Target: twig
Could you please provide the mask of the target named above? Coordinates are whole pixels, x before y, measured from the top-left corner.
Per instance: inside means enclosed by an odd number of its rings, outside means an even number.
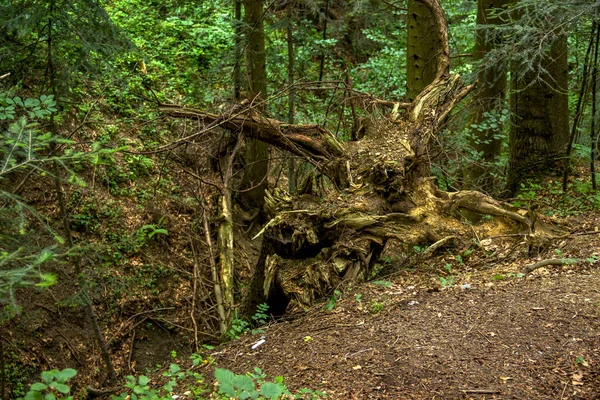
[[[501,394],[501,391],[496,389],[466,389],[468,390],[464,390],[462,391],[466,394]]]
[[[77,362],[79,366],[82,366],[83,364],[78,357],[76,352],[71,344],[67,338],[59,331],[58,330],[58,335],[64,339],[67,346],[69,350]]]
[[[130,346],[130,350],[128,356],[128,367],[129,371],[134,372],[132,369],[131,365],[131,361],[134,348],[135,339],[136,335],[136,331],[134,328],[133,332]]]
[[[193,242],[191,236],[189,236],[190,244],[192,251],[194,261],[193,284],[192,303],[191,307],[190,316],[192,323],[194,327],[194,346],[197,353],[198,350],[198,328],[196,320],[194,315],[196,306],[197,287],[198,279],[198,261]]]

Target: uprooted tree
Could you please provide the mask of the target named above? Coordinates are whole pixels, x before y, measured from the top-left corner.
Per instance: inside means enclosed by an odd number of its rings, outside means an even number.
[[[273,313],[282,313],[290,299],[307,306],[344,280],[360,281],[366,279],[388,240],[395,240],[405,245],[428,244],[434,249],[445,245],[461,235],[471,233],[473,228],[461,222],[459,213],[461,209],[494,216],[505,222],[504,226],[523,229],[531,238],[553,234],[553,229],[532,213],[518,210],[475,191],[446,192],[439,189],[429,175],[430,149],[436,133],[453,109],[473,88],[449,72],[448,32],[443,11],[438,0],[419,0],[435,17],[438,37],[443,46],[436,59],[437,71],[435,79],[410,103],[369,99],[370,106],[384,107],[390,112],[372,118],[358,139],[347,143],[340,143],[334,135],[319,125],[294,125],[268,118],[249,103],[236,105],[229,113],[218,115],[176,105],[162,105],[161,110],[171,117],[200,119],[209,128],[217,127],[229,130],[238,140],[228,153],[222,188],[229,190],[232,162],[242,137],[256,139],[289,152],[314,165],[316,173],[307,177],[292,196],[281,188],[266,191],[264,211],[269,221],[256,236],[263,239],[262,250],[242,309],[252,313],[257,303],[268,302]],[[222,280],[232,279],[227,264],[232,262],[232,216],[230,194],[225,193],[221,206],[220,257]],[[317,179],[326,179],[329,185],[317,185]]]

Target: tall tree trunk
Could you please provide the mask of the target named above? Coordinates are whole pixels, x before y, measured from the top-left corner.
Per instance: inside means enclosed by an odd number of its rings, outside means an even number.
[[[409,101],[413,101],[422,90],[435,79],[437,70],[436,58],[441,51],[441,44],[437,36],[432,33],[436,31],[435,20],[430,10],[418,0],[408,0],[408,18],[407,25],[408,29],[407,52],[407,97]]]
[[[266,65],[264,31],[264,0],[244,0],[244,21],[246,25],[246,66],[250,100],[259,112],[264,112],[266,108],[265,103],[267,92]],[[254,209],[261,208],[264,203],[264,192],[267,186],[268,160],[268,145],[250,136],[246,142],[245,155],[245,169],[241,187],[241,199],[244,206],[248,209]]]
[[[496,114],[502,110],[504,105],[507,79],[505,60],[499,60],[482,66],[478,74],[478,86],[474,94],[473,105],[471,112],[470,124],[478,125],[486,119],[486,113]],[[465,185],[470,188],[478,187],[485,191],[490,192],[493,188],[493,183],[488,174],[486,177],[485,163],[493,162],[500,154],[502,141],[498,136],[503,128],[497,119],[495,127],[481,130],[474,129],[468,143],[480,156],[479,160],[482,164],[470,165],[465,170]],[[481,61],[496,46],[495,34],[489,29],[489,25],[497,25],[501,23],[501,19],[494,15],[491,11],[502,7],[513,0],[478,0],[477,21],[477,34],[473,57],[475,61]]]
[[[295,106],[295,90],[293,86],[294,82],[294,72],[295,68],[294,57],[293,23],[292,4],[288,4],[288,25],[286,30],[287,38],[288,59],[288,63],[287,67],[288,71],[289,98],[288,113],[288,123],[294,124]],[[296,189],[295,160],[293,155],[291,155],[288,161],[288,172],[289,192],[293,194]]]
[[[508,195],[514,195],[525,176],[546,175],[549,168],[554,167],[559,159],[564,156],[569,138],[568,81],[567,36],[561,36],[552,44],[550,52],[541,62],[540,67],[521,73],[518,66],[512,66],[511,77],[511,93],[510,97],[512,118],[509,139],[509,165],[506,190]]]
[[[242,0],[235,0],[234,5],[234,12],[235,16],[234,23],[234,70],[233,74],[234,86],[233,97],[234,101],[240,101],[241,89],[243,80],[242,75],[241,64],[243,52],[242,37],[242,28],[243,24],[241,11],[242,7]]]

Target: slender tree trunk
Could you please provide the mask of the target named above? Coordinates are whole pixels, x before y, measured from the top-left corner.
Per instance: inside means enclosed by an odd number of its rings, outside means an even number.
[[[591,51],[594,46],[596,36],[600,33],[597,32],[598,26],[597,21],[593,22],[589,41],[586,53],[584,59],[581,83],[573,122],[571,126],[571,131],[567,148],[563,172],[563,177],[562,188],[564,195],[567,191],[568,177],[570,166],[570,160],[573,144],[577,136],[578,130],[582,120],[583,115],[585,111],[587,94],[589,91],[590,78],[588,73],[590,60]]]
[[[412,102],[421,91],[435,79],[437,69],[436,58],[442,50],[439,40],[433,32],[435,32],[435,20],[431,12],[427,7],[417,0],[408,0],[408,18],[407,25],[408,29],[407,52],[407,99]]]
[[[478,86],[474,94],[473,104],[470,124],[478,125],[486,119],[486,113],[497,114],[504,108],[506,85],[506,64],[504,60],[499,60],[493,63],[482,65],[478,75]],[[474,129],[468,143],[480,156],[479,161],[483,164],[469,165],[465,171],[465,185],[469,188],[478,187],[489,193],[493,188],[493,183],[488,174],[485,179],[486,173],[484,165],[492,162],[500,155],[502,142],[499,136],[503,128],[498,119],[495,119],[496,127],[482,130]],[[481,61],[496,45],[494,34],[489,28],[490,25],[497,25],[501,23],[501,19],[492,15],[491,10],[503,7],[511,1],[503,0],[478,0],[477,21],[477,34],[473,57],[475,61]]]
[[[294,82],[294,71],[295,67],[294,58],[294,45],[293,34],[292,7],[291,3],[288,7],[288,15],[287,38],[288,60],[288,76],[289,96],[288,119],[288,123],[294,124],[295,104],[295,91],[293,86]],[[293,194],[296,188],[295,169],[295,160],[293,155],[291,155],[288,162],[288,172],[289,192]]]
[[[105,366],[108,379],[111,383],[115,382],[117,377],[115,372],[104,336],[101,330],[94,310],[92,301],[88,295],[86,287],[87,283],[81,267],[81,262],[78,256],[74,256],[69,258],[74,266],[74,271],[77,278],[78,294],[84,305],[85,312],[91,324],[94,336],[98,343]],[[47,40],[47,68],[46,72],[48,77],[50,89],[57,103],[59,100],[59,94],[57,88],[57,81],[56,71],[54,65],[53,51],[54,47],[53,40],[53,26],[54,22],[53,13],[55,5],[54,1],[50,1],[50,16],[47,27],[48,31]],[[53,163],[54,173],[54,181],[57,194],[58,206],[63,225],[66,240],[69,250],[75,249],[74,243],[69,221],[61,180],[60,171],[57,161]],[[57,127],[54,114],[50,114],[49,129],[53,137],[58,137]],[[51,149],[51,154],[56,154],[57,151],[56,142],[53,142]]]
[[[596,109],[597,87],[598,63],[598,56],[600,36],[600,30],[597,29],[594,53],[594,60],[592,72],[592,110],[590,136],[591,142],[590,167],[592,186],[593,191],[597,190],[596,173],[595,162],[597,151],[596,149],[598,137],[596,130]],[[594,24],[597,24],[597,19],[595,19]]]
[[[512,115],[511,128],[509,136],[509,167],[507,181],[507,195],[514,195],[525,177],[532,177],[536,175],[547,175],[549,168],[557,167],[556,163],[564,156],[569,138],[568,81],[567,36],[561,36],[553,44],[549,54],[541,62],[540,68],[521,73],[518,66],[513,66],[511,76],[511,94],[510,98]]]
[[[263,21],[264,15],[264,0],[244,0],[244,21],[246,25],[246,66],[250,100],[260,112],[264,112],[266,107],[264,102],[267,96],[266,61],[265,52],[264,27]],[[241,199],[245,208],[250,209],[261,208],[264,203],[264,192],[267,186],[268,160],[268,145],[251,136],[247,138],[245,152],[245,169],[241,187]]]
[[[234,86],[234,90],[233,95],[234,101],[239,101],[240,99],[242,84],[243,80],[242,75],[241,64],[243,52],[242,37],[242,28],[243,24],[241,11],[242,7],[242,0],[235,0],[234,9],[235,18],[234,21],[234,70],[233,74]]]
[[[324,27],[322,35],[322,39],[325,40],[327,39],[327,21],[329,10],[329,4],[330,0],[326,0],[324,15]],[[318,82],[321,82],[323,78],[325,59],[325,52],[322,53],[320,60],[319,73]]]

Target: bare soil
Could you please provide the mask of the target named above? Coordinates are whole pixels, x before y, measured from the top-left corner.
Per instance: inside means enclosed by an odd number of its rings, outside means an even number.
[[[385,284],[370,283],[346,289],[333,310],[325,310],[322,303],[297,318],[272,324],[264,333],[265,343],[253,351],[251,347],[261,336],[247,336],[226,346],[215,354],[217,364],[241,374],[260,366],[269,376],[284,375],[289,388],[307,387],[324,391],[334,399],[600,399],[600,273],[594,263],[554,266],[537,270],[526,278],[517,275],[532,259],[475,269],[465,266],[454,270],[455,278],[452,287],[442,287],[432,271],[425,273],[406,271],[393,277]],[[599,248],[597,234],[570,238],[559,245],[564,248],[590,255]]]

